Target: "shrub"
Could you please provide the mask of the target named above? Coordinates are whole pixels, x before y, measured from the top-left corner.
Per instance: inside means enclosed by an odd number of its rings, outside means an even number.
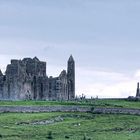
[[[48,133],[47,139],[48,138],[49,139],[53,139],[52,135],[52,131],[51,131],[49,132]]]
[[[71,138],[69,136],[65,136],[66,140],[67,139]]]
[[[93,112],[95,108],[93,105],[91,108],[91,112]]]
[[[85,133],[84,136],[83,140],[91,140],[91,138],[87,137]]]

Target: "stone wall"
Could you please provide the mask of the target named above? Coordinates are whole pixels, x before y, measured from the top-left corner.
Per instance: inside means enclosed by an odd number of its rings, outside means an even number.
[[[36,112],[90,112],[91,110],[91,108],[89,107],[71,106],[0,106],[0,113],[9,112],[24,112],[22,113],[27,112],[31,113]]]
[[[39,112],[37,113],[42,112],[88,112],[98,114],[123,114],[136,115],[140,115],[140,109],[121,108],[96,108],[90,107],[74,106],[0,106],[0,113],[9,112],[30,112],[28,113]]]
[[[140,115],[140,109],[136,109],[124,108],[95,108],[93,111],[93,113],[100,114],[125,114],[136,115]]]

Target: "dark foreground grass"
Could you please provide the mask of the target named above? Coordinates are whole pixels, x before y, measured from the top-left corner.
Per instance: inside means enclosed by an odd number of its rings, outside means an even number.
[[[85,106],[102,107],[113,107],[117,108],[115,107],[124,108],[135,108],[140,109],[140,101],[133,101],[121,100],[117,100],[113,99],[111,100],[101,99],[103,100],[99,99],[98,100],[92,99],[94,100],[89,100],[73,101],[0,101],[0,106],[22,106],[20,105],[25,106],[35,106],[33,105],[40,106],[45,106],[66,105],[76,105]]]
[[[91,140],[140,140],[140,117],[135,115],[107,115],[84,113],[60,113],[54,112],[56,113],[31,113],[33,114],[25,113],[4,113],[0,114],[0,139],[5,140],[45,140],[49,139],[60,140],[67,140],[65,139],[74,140],[86,140],[84,139]],[[32,122],[40,121],[45,120],[49,120],[59,116],[64,120],[60,122],[56,122],[52,124],[44,125],[33,125]]]

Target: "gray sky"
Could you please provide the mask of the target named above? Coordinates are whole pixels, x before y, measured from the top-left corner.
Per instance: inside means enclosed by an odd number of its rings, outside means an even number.
[[[136,83],[140,78],[140,39],[140,0],[64,0],[0,0],[0,67],[4,72],[6,64],[10,62],[10,58],[15,58],[32,57],[36,56],[41,60],[47,61],[47,74],[55,76],[59,74],[62,69],[66,69],[67,61],[68,58],[72,53],[76,62],[76,92],[78,96],[83,93],[89,97],[93,96],[106,97],[126,97],[130,95],[135,95]]]

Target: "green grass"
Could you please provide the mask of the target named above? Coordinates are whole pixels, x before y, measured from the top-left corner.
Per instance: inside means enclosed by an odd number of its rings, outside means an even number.
[[[140,101],[135,102],[135,101],[118,100],[108,100],[102,99],[104,100],[91,100],[75,101],[0,101],[0,106],[17,106],[21,105],[28,106],[32,105],[32,106],[36,105],[37,106],[44,106],[61,105],[75,105],[86,106],[103,107],[113,107],[130,108],[140,108]]]
[[[78,103],[70,101],[0,101],[0,106],[20,106],[18,105],[23,106],[45,106],[60,105],[75,105],[79,104],[79,105],[82,103]]]
[[[62,113],[57,112],[53,113],[4,113],[0,114],[0,139],[5,140],[47,140],[48,135],[51,131],[53,139],[58,140],[67,140],[65,139],[74,140],[82,140],[84,139],[84,135],[92,140],[139,140],[140,138],[140,117],[135,115],[107,115],[84,113]],[[33,122],[35,121],[51,119],[58,116],[62,116],[64,120],[61,122],[57,122],[53,124],[45,125],[39,125],[25,124],[17,125],[17,123],[24,122]],[[79,124],[81,125],[76,125]]]
[[[67,140],[65,139],[74,140],[84,140],[84,136],[88,140],[140,140],[140,116],[134,115],[119,115],[100,114],[82,113],[74,112],[76,113],[56,112],[51,113],[0,113],[0,139],[5,140],[47,140],[49,136],[52,132],[52,138],[56,140]],[[45,106],[68,105],[78,105],[82,106],[105,107],[111,107],[134,108],[140,108],[140,102],[129,101],[123,100],[84,100],[82,101],[0,101],[0,106],[17,106],[21,105],[26,106]],[[38,121],[46,120],[50,120],[58,116],[62,117],[63,121],[52,123],[54,124],[42,125],[34,125],[31,123]]]

